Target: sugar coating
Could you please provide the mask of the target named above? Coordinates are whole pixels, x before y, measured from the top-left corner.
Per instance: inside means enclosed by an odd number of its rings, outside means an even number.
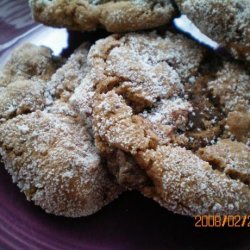
[[[47,84],[47,90],[54,99],[59,99],[67,101],[74,92],[76,87],[80,84],[81,80],[84,78],[88,71],[87,60],[87,56],[89,51],[89,47],[90,47],[89,43],[84,43],[78,47],[68,59],[64,65],[61,66],[51,78],[51,79]]]
[[[247,69],[237,64],[228,62],[224,62],[222,68],[217,72],[214,80],[209,81],[207,85],[212,94],[214,98],[218,99],[221,106],[221,108],[226,115],[226,127],[225,125],[226,132],[228,132],[239,141],[246,143],[249,143],[250,135],[250,129],[249,131],[250,123],[250,75]]]
[[[220,172],[212,170],[210,165],[196,156],[192,152],[179,147],[165,146],[161,146],[154,150],[147,150],[138,154],[138,160],[142,167],[146,169],[147,174],[155,184],[155,190],[154,199],[171,211],[185,215],[210,214],[238,214],[236,213],[245,214],[250,212],[250,191],[249,187],[238,181],[229,178]]]
[[[144,118],[148,119],[150,122],[165,125],[173,125],[173,126],[178,128],[179,129],[186,130],[186,126],[188,122],[188,116],[189,112],[192,112],[193,110],[192,104],[186,100],[183,100],[183,98],[178,97],[174,97],[169,99],[164,99],[162,100],[158,103],[149,111],[145,111],[140,115]]]
[[[147,0],[146,1],[136,0],[129,1],[125,0],[121,1],[105,1],[93,0],[89,1],[85,0],[78,1],[60,0],[46,1],[48,0],[29,0],[30,4],[35,20],[51,26],[64,27],[74,30],[87,31],[95,30],[100,27],[104,28],[111,32],[123,32],[132,31],[157,27],[163,25],[168,24],[176,14],[176,12],[170,0],[155,0],[151,1]]]
[[[229,113],[226,121],[226,125],[225,127],[231,134],[234,137],[239,141],[248,144],[246,145],[250,145],[250,112],[241,112],[235,111]]]
[[[70,100],[73,105],[81,112],[82,116],[90,116],[92,111],[91,103],[96,92],[105,92],[112,88],[117,94],[122,94],[131,105],[139,111],[149,106],[152,106],[158,98],[166,98],[182,92],[184,83],[189,81],[191,77],[196,78],[198,75],[198,68],[204,56],[204,51],[197,45],[182,36],[173,34],[168,31],[162,38],[154,32],[149,33],[139,34],[133,33],[122,35],[113,35],[98,41],[91,49],[88,56],[88,62],[90,70]]]
[[[79,119],[66,115],[61,112],[49,113],[45,111],[37,111],[27,115],[22,115],[12,119],[0,126],[0,151],[6,168],[11,175],[13,180],[25,194],[27,198],[43,208],[46,212],[69,217],[77,217],[89,215],[94,213],[118,196],[121,191],[117,185],[110,179],[108,174],[101,164],[101,160],[96,148],[93,144],[91,137],[79,121]]]
[[[217,141],[224,131],[225,118],[224,103],[215,103],[216,96],[211,96],[211,90],[209,83],[219,79],[219,70],[217,74],[200,77],[200,69],[204,56],[204,51],[183,37],[168,32],[161,37],[155,33],[139,34],[114,35],[99,41],[91,48],[88,57],[89,72],[83,80],[70,100],[83,117],[89,117],[89,126],[93,128],[96,146],[107,160],[108,167],[119,183],[129,189],[136,189],[146,196],[154,199],[166,208],[178,213],[192,216],[198,213],[244,213],[249,210],[249,188],[243,179],[239,180],[228,171],[224,172],[219,168],[215,169],[208,162],[201,159],[195,154],[196,150],[207,145],[217,145]],[[151,167],[156,163],[157,167],[150,172]],[[168,185],[168,181],[173,187],[173,191]],[[246,73],[241,67],[236,68]],[[182,180],[182,175],[189,177]],[[170,152],[169,158],[165,151]],[[241,92],[234,95],[241,96]],[[236,169],[241,169],[239,164]],[[242,176],[244,171],[240,170]],[[186,150],[190,148],[194,151]]]
[[[250,150],[249,146],[248,146],[243,143],[235,141],[232,141],[228,139],[223,139],[225,140],[220,140],[217,144],[205,147],[198,150],[198,155],[204,160],[210,163],[215,167],[218,168],[225,173],[232,176],[234,178],[239,179],[246,184],[250,185]]]
[[[228,62],[225,62],[222,68],[216,74],[216,79],[208,82],[208,89],[212,91],[214,97],[219,98],[220,103],[224,108],[225,112],[239,111],[248,112],[250,111],[250,73],[245,69],[236,64]]]
[[[138,116],[132,114],[128,107],[121,96],[117,95],[114,91],[99,95],[97,99],[93,114],[93,123],[94,131],[111,147],[128,153],[133,156],[134,166],[141,168],[151,181],[151,185],[147,184],[138,188],[142,193],[148,197],[152,198],[171,211],[184,215],[209,214],[219,213],[223,214],[238,213],[242,214],[249,212],[250,206],[249,202],[250,194],[249,186],[222,173],[217,170],[213,170],[211,165],[207,162],[202,160],[191,151],[185,149],[171,144],[165,146],[161,146],[160,139],[145,121],[136,119]],[[248,165],[243,167],[244,171],[241,170],[241,164],[237,168],[242,173],[249,168],[249,159],[245,159]],[[249,149],[245,152],[249,155]],[[113,170],[117,166],[111,166]],[[140,185],[135,182],[134,186]],[[129,112],[124,112],[127,108]],[[138,176],[143,177],[143,173]],[[241,156],[244,158],[245,153]],[[131,169],[127,174],[131,173]]]
[[[42,46],[37,46],[29,43],[25,43],[19,47],[14,50],[9,60],[6,64],[3,69],[0,73],[0,87],[6,87],[9,83],[14,82],[18,80],[37,80],[37,79],[46,81],[49,80],[52,75],[60,65],[62,62],[60,58],[53,57],[52,52],[49,48]]]
[[[250,61],[250,9],[249,0],[203,0],[178,0],[179,6],[181,10],[187,15],[202,32],[217,42],[228,47],[232,53],[235,58]]]
[[[114,181],[105,169],[95,146],[91,135],[75,110],[69,105],[68,100],[87,72],[86,58],[89,48],[89,44],[82,44],[63,65],[47,80],[39,78],[35,71],[30,75],[22,75],[16,70],[11,77],[21,79],[10,83],[1,91],[0,115],[2,122],[0,126],[0,151],[5,167],[11,175],[14,181],[25,194],[28,200],[32,200],[37,205],[41,206],[46,212],[69,217],[77,217],[89,215],[96,212],[118,196],[122,190]],[[31,64],[36,70],[40,65],[40,59]],[[11,60],[6,67],[14,69],[15,60]],[[41,51],[38,46],[34,55],[38,59]],[[20,48],[19,55],[23,53],[24,46]],[[25,64],[25,57],[18,61]]]
[[[39,109],[43,109],[47,102],[45,92],[46,82],[39,80],[31,81],[33,80],[19,80],[11,83],[6,87],[1,90],[0,95],[1,102],[0,103],[0,119],[3,121],[7,119],[10,119],[15,116],[21,114],[28,112],[32,112]]]
[[[147,127],[147,125],[142,123],[144,121],[138,116],[133,116],[131,108],[127,106],[122,97],[117,95],[115,92],[111,91],[106,94],[101,95],[96,101],[93,113],[94,124],[93,129],[95,134],[106,140],[112,146],[116,146],[121,149],[127,152],[134,154],[139,150],[144,150],[149,147],[152,142],[152,135],[148,134],[147,136],[147,130],[150,131]]]
[[[5,66],[1,75],[0,84],[5,85],[1,88],[0,97],[1,101],[0,106],[0,118],[2,121],[10,119],[16,115],[28,113],[38,110],[42,110],[47,107],[52,105],[54,99],[58,99],[67,100],[75,89],[79,84],[82,77],[84,77],[87,71],[86,59],[89,45],[88,44],[84,44],[76,50],[62,67],[58,68],[60,63],[53,59],[52,53],[48,48],[36,46],[31,44],[24,44],[15,50],[12,56]],[[61,58],[60,62],[61,64],[63,60]]]
[[[19,114],[30,112],[40,109],[40,110],[51,103],[49,95],[46,90],[47,82],[55,72],[62,62],[62,58],[54,58],[52,55],[52,51],[46,47],[33,45],[34,44],[27,43],[15,49],[9,60],[4,67],[2,72],[0,74],[0,101],[1,99],[0,108],[0,122],[13,117]]]
[[[88,123],[91,128],[92,104],[96,93],[104,93],[111,90],[122,96],[128,105],[132,108],[133,112],[147,119],[155,134],[160,137],[163,144],[167,143],[174,140],[181,144],[190,144],[190,147],[198,147],[201,145],[205,145],[213,139],[217,138],[221,130],[218,124],[221,118],[217,119],[213,117],[213,123],[211,116],[217,115],[217,110],[210,102],[206,96],[196,101],[191,103],[187,101],[185,85],[192,86],[200,76],[199,68],[204,57],[205,51],[200,47],[191,41],[182,36],[167,32],[160,37],[155,31],[150,33],[138,34],[133,33],[124,35],[114,35],[98,41],[91,49],[88,56],[89,72],[72,97],[71,102],[81,114],[84,117],[88,119]],[[190,120],[191,113],[198,114],[201,110],[196,110],[198,106],[205,110],[203,115],[199,114],[193,119],[200,120],[199,125],[194,124],[193,129],[205,131],[196,131],[178,138],[174,138],[178,130],[185,132],[191,123]],[[178,103],[182,101],[185,107],[181,108]],[[163,116],[167,119],[172,119],[165,123]],[[203,94],[197,93],[198,96]]]

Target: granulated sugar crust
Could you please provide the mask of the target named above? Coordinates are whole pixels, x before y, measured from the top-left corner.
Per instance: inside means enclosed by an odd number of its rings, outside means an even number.
[[[28,200],[32,200],[37,205],[41,206],[46,212],[69,217],[77,217],[93,214],[118,196],[121,189],[112,179],[101,163],[101,159],[94,145],[92,137],[75,111],[67,102],[73,92],[87,72],[86,58],[89,46],[83,43],[72,55],[61,68],[56,71],[50,78],[42,79],[41,75],[37,75],[37,70],[30,72],[25,68],[27,63],[21,55],[26,54],[26,45],[17,50],[21,64],[24,69],[21,73],[15,66],[16,61],[12,59],[7,63],[4,72],[14,68],[12,77],[14,82],[10,82],[7,86],[3,88],[1,103],[1,110],[2,123],[0,127],[0,153],[6,169],[11,175],[13,180],[25,194]],[[36,59],[32,63],[32,69],[41,68],[44,48],[30,45]],[[42,72],[46,72],[47,68],[51,68],[49,63],[43,67]],[[11,109],[16,111],[8,112]]]
[[[250,169],[249,165],[250,159],[249,148],[243,143],[235,141],[232,141],[228,139],[223,139],[225,140],[220,140],[217,144],[205,147],[198,150],[198,155],[204,160],[208,162],[215,167],[218,168],[225,173],[235,178],[240,179],[244,183],[250,185]]]
[[[93,214],[118,196],[119,192],[119,187],[111,181],[107,172],[103,167],[99,156],[90,136],[78,119],[65,115],[48,113],[44,111],[37,111],[31,114],[19,116],[8,121],[0,126],[0,142],[1,154],[6,168],[11,175],[13,180],[25,194],[28,200],[32,200],[37,205],[41,206],[46,212],[69,217],[78,217]]]
[[[221,109],[226,116],[226,120],[225,133],[229,134],[232,138],[250,145],[250,104],[250,72],[246,69],[234,63],[225,62],[220,70],[216,73],[216,77],[211,82],[210,80],[207,84],[208,89],[214,97],[219,101]]]
[[[183,83],[188,82],[194,82],[198,74],[198,68],[203,58],[204,51],[196,44],[180,35],[175,35],[169,32],[162,37],[154,32],[142,34],[136,33],[126,34],[122,36],[118,35],[109,36],[108,38],[99,40],[91,49],[88,56],[88,63],[90,67],[90,71],[82,81],[71,100],[75,107],[80,111],[83,116],[90,115],[92,111],[91,104],[93,97],[96,92],[106,92],[110,89],[114,89],[119,94],[123,94],[126,99],[133,107],[139,111],[151,106],[160,98],[164,96],[171,96],[179,93],[183,91]]]
[[[238,59],[242,59],[250,62],[250,7],[249,0],[202,0],[175,0],[179,5],[181,11],[188,16],[201,31],[212,39],[229,48],[233,56]]]
[[[152,198],[168,209],[174,212],[186,215],[205,214],[217,213],[224,214],[244,214],[250,211],[250,189],[246,184],[233,175],[225,175],[232,166],[229,161],[226,163],[227,167],[225,172],[219,168],[214,171],[210,164],[196,156],[193,152],[171,144],[160,146],[159,139],[148,126],[137,122],[137,116],[132,115],[131,110],[121,117],[120,111],[126,109],[126,103],[115,92],[111,91],[106,94],[100,94],[94,110],[94,131],[110,146],[124,151],[131,154],[134,158],[136,165],[143,169],[152,182],[150,186],[146,186],[139,189],[147,196]],[[245,158],[246,163],[236,167],[239,174],[244,176],[249,174],[249,159],[245,157],[250,154],[250,149],[243,144],[245,151],[239,151],[237,157],[233,156],[235,164],[237,164],[237,159]],[[237,147],[236,141],[231,143]]]
[[[52,50],[46,47],[42,46],[38,46],[28,43],[26,43],[18,47],[14,50],[9,60],[6,64],[3,69],[0,73],[0,88],[5,87],[10,83],[14,82],[18,80],[30,80],[34,79],[34,80],[38,79],[46,81],[49,80],[52,75],[60,65],[62,62],[62,58],[57,58],[52,55]]]
[[[54,0],[50,1],[46,0],[30,0],[30,4],[34,19],[47,25],[61,27],[65,27],[73,30],[88,31],[94,30],[101,27],[111,32],[122,32],[146,29],[168,24],[176,14],[170,0],[134,0],[130,1],[126,0],[114,1],[105,1],[69,0]]]
[[[81,113],[82,117],[94,117],[90,121],[94,131],[97,147],[107,158],[109,168],[121,184],[129,188],[135,188],[139,190],[145,195],[154,199],[167,208],[174,212],[188,215],[216,213],[229,214],[250,212],[249,199],[250,191],[248,185],[237,175],[229,175],[228,171],[224,172],[222,168],[212,166],[208,162],[201,159],[195,154],[197,149],[217,143],[225,130],[224,126],[227,117],[225,111],[227,103],[221,102],[220,106],[212,95],[212,90],[208,87],[210,82],[219,76],[199,78],[200,74],[199,70],[204,56],[204,51],[181,36],[168,33],[162,38],[154,33],[147,34],[127,34],[123,36],[114,35],[99,41],[92,47],[88,57],[90,71],[77,89],[75,94],[70,100]],[[235,167],[241,176],[245,175],[249,168],[248,158],[245,165]],[[239,88],[244,88],[244,77],[239,80]],[[241,90],[233,95],[241,97]],[[243,152],[239,151],[238,160],[242,157]],[[111,156],[117,156],[117,163],[113,160]],[[176,49],[171,50],[173,42]],[[249,155],[249,146],[245,150]],[[237,141],[232,144],[237,148]],[[139,177],[137,181],[133,175]],[[137,172],[136,167],[142,170]]]
[[[86,59],[89,48],[89,44],[84,44],[76,50],[62,67],[58,67],[63,63],[63,59],[57,59],[52,56],[52,51],[45,47],[41,47],[30,44],[24,44],[15,50],[10,60],[6,63],[0,76],[0,122],[11,118],[17,115],[32,112],[36,110],[42,110],[46,107],[52,105],[54,99],[58,99],[67,100],[74,90],[80,83],[80,79],[84,77],[87,71]]]

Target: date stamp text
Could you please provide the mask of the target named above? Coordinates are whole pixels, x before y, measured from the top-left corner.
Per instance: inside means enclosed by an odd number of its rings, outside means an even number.
[[[195,227],[235,227],[233,228],[242,227],[250,227],[250,215],[198,215],[194,217],[195,219]]]

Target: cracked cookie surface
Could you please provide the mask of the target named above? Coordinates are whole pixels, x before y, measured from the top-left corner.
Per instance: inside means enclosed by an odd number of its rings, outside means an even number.
[[[32,200],[37,205],[41,206],[46,212],[69,217],[78,217],[93,214],[117,197],[122,190],[116,183],[105,168],[95,146],[91,135],[78,115],[67,101],[87,72],[86,58],[89,48],[89,44],[82,44],[71,56],[47,81],[42,80],[36,75],[36,71],[32,72],[32,77],[23,77],[12,75],[15,79],[13,83],[9,83],[1,94],[5,99],[1,100],[1,117],[5,117],[0,125],[0,153],[6,169],[11,175],[13,180],[25,194],[28,200]],[[17,112],[7,113],[10,104]],[[39,48],[36,48],[35,56],[39,58]],[[36,69],[39,65],[39,59],[36,63],[32,64]],[[13,68],[12,61],[7,64],[8,68]],[[32,108],[22,109],[32,103]],[[23,46],[18,53],[22,54]],[[45,66],[50,67],[50,63]]]
[[[235,168],[231,165],[224,169],[220,168],[214,169],[206,155],[210,152],[202,154],[201,160],[194,152],[178,146],[172,143],[165,143],[161,145],[161,138],[159,138],[145,121],[138,122],[138,117],[133,115],[131,111],[126,113],[126,117],[120,118],[120,110],[127,106],[124,100],[114,92],[111,91],[106,94],[99,95],[95,106],[93,115],[94,119],[93,124],[95,133],[114,151],[121,150],[132,157],[131,169],[140,167],[143,173],[138,176],[145,178],[141,187],[141,183],[128,183],[129,187],[133,187],[133,185],[138,189],[146,196],[152,198],[168,209],[174,212],[186,215],[205,214],[217,213],[224,214],[239,213],[244,214],[249,212],[250,188],[244,178],[248,179],[249,171],[249,158],[247,158],[250,152],[249,147],[243,144],[244,151],[242,151],[237,143],[231,143],[239,149],[232,156],[236,165]],[[245,177],[241,179],[230,173],[230,169],[235,169],[237,174]],[[118,163],[116,166],[112,166],[112,170],[120,173]],[[216,146],[223,150],[219,142]],[[130,170],[128,174],[135,172]],[[215,157],[212,151],[212,158]],[[244,158],[244,163],[240,162]],[[233,151],[230,147],[229,151]]]
[[[148,107],[152,107],[159,98],[172,96],[183,92],[184,87],[184,83],[194,81],[199,75],[198,68],[204,56],[204,50],[193,42],[180,35],[176,35],[170,32],[166,32],[162,37],[155,32],[149,33],[134,33],[123,35],[112,35],[105,39],[101,39],[92,47],[88,56],[88,63],[90,67],[90,71],[83,80],[81,84],[76,90],[74,97],[71,101],[78,110],[85,116],[91,113],[91,102],[95,93],[104,93],[111,89],[124,96],[127,102],[139,112]]]
[[[56,70],[62,63],[62,59],[52,56],[52,50],[44,46],[37,46],[29,43],[25,43],[19,47],[14,50],[9,61],[5,64],[3,69],[0,73],[0,87],[6,87],[9,83],[14,82],[17,80],[27,80],[38,79],[46,81],[50,79],[52,75]]]
[[[1,154],[6,168],[11,175],[13,180],[25,194],[27,198],[43,208],[46,212],[69,217],[75,217],[86,216],[95,213],[111,201],[116,198],[121,190],[114,182],[102,165],[100,157],[94,145],[91,137],[86,129],[76,117],[72,117],[68,115],[49,113],[45,111],[37,111],[30,114],[18,116],[8,121],[0,126],[0,142]]]
[[[211,95],[218,101],[223,113],[225,114],[226,120],[225,129],[225,133],[231,136],[232,138],[245,143],[249,145],[250,141],[250,100],[250,75],[249,71],[245,68],[237,64],[228,62],[224,62],[222,67],[216,74],[215,80],[208,81],[207,86],[209,91],[211,91]]]
[[[53,103],[54,99],[61,99],[66,101],[80,82],[80,79],[85,76],[87,70],[86,59],[89,48],[89,44],[86,43],[79,47],[67,61],[67,62],[63,64],[63,59],[55,59],[52,55],[52,51],[45,47],[41,47],[30,44],[25,44],[16,49],[10,59],[4,67],[0,77],[0,90],[1,88],[0,97],[0,122],[4,121],[16,116],[16,115],[28,113],[38,110],[42,110]]]
[[[120,183],[130,189],[134,188],[141,191],[144,195],[157,201],[163,206],[174,212],[187,215],[218,213],[224,214],[249,212],[249,204],[250,192],[248,184],[237,179],[234,175],[230,175],[220,169],[213,169],[209,162],[200,158],[196,153],[197,149],[216,144],[223,135],[226,117],[223,104],[217,101],[208,85],[220,76],[215,74],[206,76],[202,75],[200,69],[205,59],[205,51],[184,37],[167,32],[164,36],[160,36],[155,33],[139,34],[127,34],[123,36],[114,35],[99,41],[92,47],[88,57],[90,71],[77,89],[75,94],[70,100],[83,117],[89,117],[89,125],[93,127],[97,147],[106,158],[108,167]],[[241,173],[249,171],[249,160],[244,166],[238,168]],[[244,86],[244,78],[238,84]],[[249,146],[245,149],[249,154]]]

